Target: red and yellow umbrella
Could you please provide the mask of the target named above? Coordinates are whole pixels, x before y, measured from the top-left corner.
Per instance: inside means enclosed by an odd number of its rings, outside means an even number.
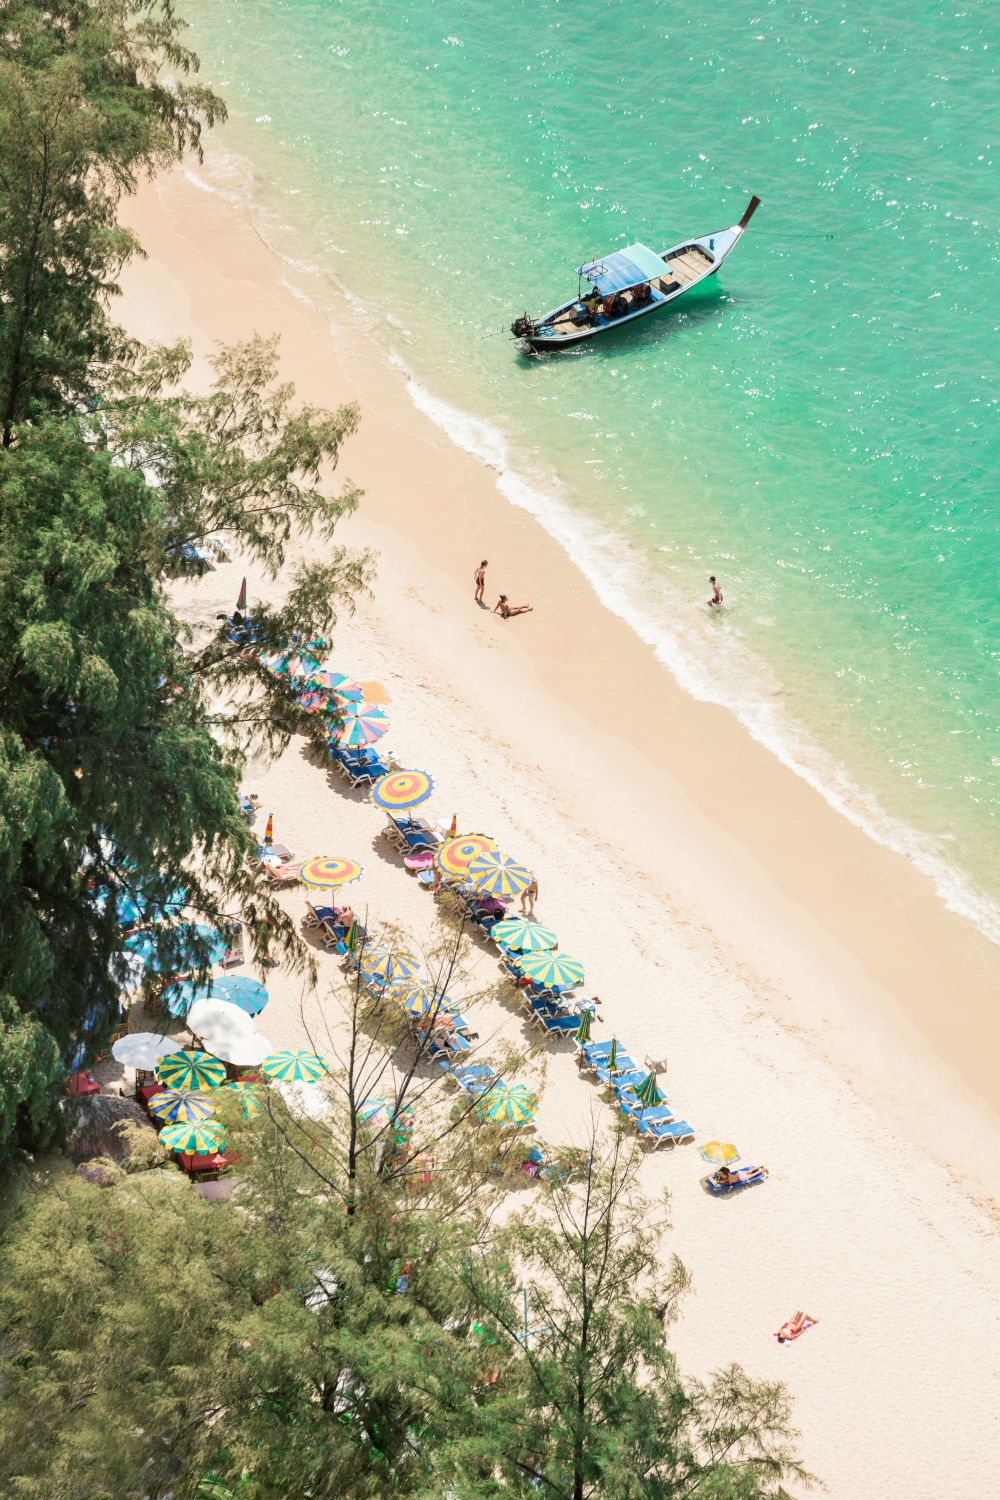
[[[304,886],[315,888],[336,888],[347,884],[359,878],[362,873],[362,867],[355,861],[340,857],[318,856],[302,864],[299,873],[299,879]]]
[[[467,834],[448,840],[435,851],[434,858],[435,865],[441,874],[466,878],[471,863],[478,858],[497,849],[495,842],[486,836],[478,834]]]
[[[369,791],[370,800],[377,806],[388,811],[406,810],[421,804],[432,794],[434,784],[430,774],[417,770],[400,770],[389,773],[377,780]]]

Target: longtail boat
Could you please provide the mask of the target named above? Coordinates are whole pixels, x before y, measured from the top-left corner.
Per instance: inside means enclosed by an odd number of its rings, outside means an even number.
[[[527,352],[562,349],[611,331],[660,310],[712,276],[735,247],[761,200],[754,195],[738,225],[684,241],[659,253],[638,242],[575,269],[580,282],[577,296],[535,320],[525,313],[511,324],[511,332]],[[589,283],[588,291],[581,296],[583,280]]]

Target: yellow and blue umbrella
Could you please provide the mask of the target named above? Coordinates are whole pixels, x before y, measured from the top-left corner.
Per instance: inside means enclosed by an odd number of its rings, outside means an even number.
[[[499,898],[509,898],[525,890],[531,883],[531,871],[520,862],[497,851],[493,851],[481,855],[469,864],[468,876],[479,892]]]
[[[359,878],[362,873],[362,868],[356,861],[339,857],[318,856],[303,863],[299,871],[299,879],[303,885],[312,888],[337,888],[350,883]]]
[[[415,770],[398,770],[379,778],[370,789],[369,797],[373,804],[389,812],[410,809],[424,802],[432,794],[434,783],[429,774]]]
[[[700,1153],[704,1160],[726,1166],[739,1159],[740,1154],[734,1144],[713,1141],[699,1148]]]
[[[238,1099],[244,1113],[250,1118],[256,1118],[263,1112],[263,1105],[264,1093],[261,1086],[250,1081],[238,1080],[225,1085],[219,1090],[219,1094],[233,1096]]]
[[[567,955],[549,952],[528,954],[520,960],[520,970],[533,981],[551,987],[571,988],[584,982],[584,969],[582,963]]]
[[[420,966],[420,961],[413,955],[405,951],[386,948],[378,948],[367,951],[364,955],[362,967],[379,976],[397,981],[409,979]]]
[[[268,1077],[281,1081],[315,1082],[328,1071],[328,1065],[319,1055],[305,1050],[290,1050],[272,1054],[265,1058],[260,1066],[260,1070]]]
[[[341,747],[363,747],[372,744],[388,731],[388,721],[380,708],[364,703],[350,703],[345,705],[343,722],[331,730],[329,738],[331,742]]]
[[[517,1127],[529,1122],[533,1118],[538,1106],[538,1098],[523,1083],[510,1086],[496,1085],[481,1095],[475,1103],[476,1112],[486,1121],[504,1127]]]
[[[429,1013],[438,1003],[438,999],[430,994],[424,985],[409,983],[397,989],[393,987],[392,996],[399,1005],[411,1015],[418,1016]]]
[[[494,924],[490,931],[490,937],[508,948],[526,953],[551,950],[558,946],[556,933],[541,924],[518,918],[509,918]]]
[[[635,1095],[644,1108],[655,1107],[663,1102],[663,1098],[658,1089],[655,1071],[651,1071],[635,1091]]]
[[[150,1113],[167,1123],[191,1122],[210,1118],[215,1112],[215,1103],[206,1093],[196,1091],[167,1089],[150,1096],[148,1103]]]
[[[477,834],[468,834],[449,839],[436,850],[434,856],[435,866],[441,874],[460,877],[466,877],[472,862],[482,855],[495,851],[497,847],[494,841],[483,835]]]
[[[191,1154],[199,1154],[220,1151],[225,1147],[226,1135],[224,1126],[218,1120],[211,1119],[199,1122],[169,1124],[160,1130],[159,1137],[161,1142],[168,1150]]]
[[[162,1058],[156,1065],[155,1072],[158,1079],[166,1088],[181,1090],[187,1089],[210,1090],[223,1085],[226,1076],[224,1064],[203,1051],[185,1050]]]
[[[592,1012],[586,1009],[581,1015],[578,1031],[574,1035],[574,1040],[581,1043],[587,1043],[590,1039],[592,1020]]]

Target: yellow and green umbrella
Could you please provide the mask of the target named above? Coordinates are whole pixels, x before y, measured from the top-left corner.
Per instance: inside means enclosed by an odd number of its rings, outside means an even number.
[[[635,1095],[644,1108],[653,1107],[662,1103],[663,1098],[658,1089],[655,1071],[651,1071],[635,1091]]]
[[[704,1160],[726,1166],[739,1159],[740,1154],[733,1144],[713,1141],[699,1148],[700,1153]]]
[[[558,941],[555,933],[540,923],[536,923],[519,918],[511,918],[495,923],[490,931],[490,937],[508,948],[526,953],[551,950],[558,946]]]
[[[567,955],[550,952],[528,954],[520,960],[520,970],[533,981],[551,987],[571,988],[584,983],[584,969],[582,963]]]
[[[149,1112],[165,1123],[180,1123],[209,1119],[215,1112],[216,1105],[208,1094],[196,1091],[167,1089],[152,1095],[148,1102]]]
[[[224,1064],[202,1051],[193,1050],[174,1053],[160,1060],[155,1069],[158,1080],[167,1088],[179,1090],[211,1090],[220,1086],[225,1082],[226,1074]]]
[[[362,867],[355,861],[340,857],[318,856],[303,863],[299,871],[299,879],[303,885],[312,888],[338,888],[359,878],[362,873]]]
[[[581,1013],[580,1024],[578,1030],[574,1035],[574,1040],[581,1043],[585,1043],[590,1040],[592,1020],[592,1011],[586,1010]]]
[[[272,1054],[265,1058],[259,1068],[267,1077],[282,1081],[315,1082],[328,1071],[328,1065],[318,1054],[304,1050],[290,1050]]]
[[[353,953],[357,951],[360,939],[357,919],[355,917],[352,922],[345,938],[345,947],[347,951]]]
[[[235,1097],[239,1102],[245,1114],[250,1118],[255,1118],[261,1115],[263,1109],[264,1091],[260,1085],[246,1080],[238,1080],[227,1084],[220,1090],[220,1094]]]
[[[459,877],[467,877],[471,862],[478,857],[497,850],[495,842],[486,836],[478,834],[467,834],[449,839],[435,851],[434,860],[436,867],[441,874]]]
[[[516,1127],[528,1123],[533,1118],[538,1106],[538,1097],[522,1084],[516,1084],[512,1086],[496,1085],[481,1095],[475,1103],[476,1112],[487,1122],[505,1127]]]
[[[618,1044],[616,1038],[612,1038],[607,1059],[607,1067],[610,1072],[614,1072],[616,1068]]]
[[[191,1154],[199,1154],[220,1151],[225,1147],[226,1135],[224,1126],[217,1120],[210,1119],[206,1121],[170,1124],[161,1129],[159,1136],[161,1142],[168,1150]]]
[[[410,809],[423,803],[432,793],[434,784],[430,774],[416,770],[398,770],[381,777],[370,789],[370,800],[377,806],[390,812]]]
[[[518,895],[530,885],[532,877],[529,869],[519,861],[498,851],[490,851],[471,861],[468,870],[469,877],[476,889],[484,894],[503,899]]]

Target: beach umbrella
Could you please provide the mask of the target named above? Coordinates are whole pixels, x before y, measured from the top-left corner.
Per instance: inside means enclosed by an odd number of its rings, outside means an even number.
[[[273,841],[273,814],[269,814],[264,836],[263,844],[270,845]]]
[[[482,834],[468,834],[447,840],[434,852],[434,863],[439,872],[443,875],[466,877],[471,863],[478,857],[497,849],[495,842]]]
[[[192,1033],[204,1043],[210,1045],[252,1035],[255,1031],[253,1017],[230,1001],[212,997],[202,997],[192,1005],[187,1017],[187,1024]]]
[[[199,982],[191,980],[179,980],[169,985],[163,990],[160,998],[170,1015],[177,1017],[185,1017],[198,999],[209,998],[213,995],[212,979],[210,977]]]
[[[320,691],[307,689],[299,695],[298,700],[299,706],[309,714],[314,714],[319,711],[331,708],[329,694]]]
[[[264,1091],[261,1086],[250,1081],[239,1080],[224,1085],[217,1094],[236,1098],[239,1102],[245,1115],[252,1119],[260,1116],[263,1111]]]
[[[635,1095],[644,1108],[655,1107],[663,1102],[663,1097],[660,1093],[657,1084],[656,1072],[651,1070],[644,1080],[635,1090]]]
[[[214,976],[211,981],[211,992],[212,998],[235,1006],[251,1017],[258,1015],[268,1003],[269,995],[267,990],[261,982],[249,976],[243,975]]]
[[[434,783],[429,774],[415,770],[393,771],[378,779],[371,788],[369,795],[373,804],[388,812],[410,809],[424,802],[432,794]]]
[[[247,579],[244,575],[242,582],[236,606],[236,610],[245,614],[247,607]]]
[[[393,988],[391,992],[393,998],[410,1016],[418,1016],[430,1012],[434,1007],[435,1002],[422,984],[407,984],[399,989]]]
[[[457,814],[455,814],[450,825],[448,837],[454,839],[457,835]]]
[[[362,873],[362,867],[355,861],[340,857],[318,856],[306,861],[299,869],[299,879],[303,885],[312,888],[338,888],[359,878]]]
[[[216,1120],[209,1119],[200,1122],[170,1124],[161,1129],[159,1136],[161,1142],[168,1150],[191,1154],[200,1154],[220,1151],[225,1147],[226,1135],[224,1126]]]
[[[364,954],[363,967],[383,978],[395,980],[408,980],[420,966],[420,961],[413,955],[403,950],[383,949],[375,949]]]
[[[584,1010],[581,1015],[579,1028],[574,1035],[574,1040],[581,1043],[587,1043],[590,1039],[592,1020],[592,1012],[589,1010]]]
[[[255,1032],[248,1036],[237,1037],[224,1041],[206,1042],[214,1058],[238,1067],[258,1067],[274,1050],[270,1040]]]
[[[534,982],[553,987],[571,988],[584,982],[584,969],[581,963],[567,955],[547,952],[527,954],[520,961],[520,970]]]
[[[317,1054],[304,1050],[289,1050],[272,1054],[264,1059],[260,1066],[265,1075],[276,1080],[296,1082],[315,1082],[328,1071],[328,1064]]]
[[[198,1091],[167,1089],[152,1095],[147,1103],[150,1113],[167,1123],[186,1123],[211,1118],[215,1111],[215,1106],[210,1096]]]
[[[345,938],[345,947],[348,952],[353,953],[357,951],[359,944],[359,926],[356,918],[353,918]]]
[[[556,934],[542,924],[518,918],[503,919],[490,929],[490,938],[508,948],[526,953],[550,950],[558,946]]]
[[[387,732],[389,725],[385,715],[381,709],[365,703],[351,703],[344,706],[342,723],[332,728],[329,735],[330,741],[340,747],[364,747],[374,743]]]
[[[512,1086],[496,1085],[480,1095],[475,1104],[476,1111],[485,1121],[505,1127],[511,1126],[516,1127],[527,1123],[533,1118],[538,1106],[538,1097],[522,1084],[516,1084]]]
[[[618,1042],[614,1037],[611,1041],[607,1061],[607,1067],[609,1071],[614,1072],[616,1068]]]
[[[739,1159],[740,1154],[734,1145],[715,1140],[699,1148],[700,1154],[705,1161],[717,1163],[726,1166]]]
[[[225,1069],[222,1063],[201,1050],[192,1050],[178,1052],[163,1058],[156,1065],[155,1072],[159,1081],[167,1088],[211,1090],[225,1082]]]
[[[531,884],[531,872],[520,862],[497,851],[490,851],[470,862],[468,873],[470,879],[479,892],[503,899],[519,894]]]
[[[114,1042],[111,1049],[113,1058],[125,1066],[142,1071],[152,1070],[161,1058],[184,1050],[184,1043],[174,1038],[166,1037],[156,1033],[138,1032],[125,1035]]]
[[[357,683],[352,681],[342,674],[327,670],[320,670],[310,677],[309,684],[321,691],[328,693],[345,702],[360,702],[364,696],[363,688]]]

